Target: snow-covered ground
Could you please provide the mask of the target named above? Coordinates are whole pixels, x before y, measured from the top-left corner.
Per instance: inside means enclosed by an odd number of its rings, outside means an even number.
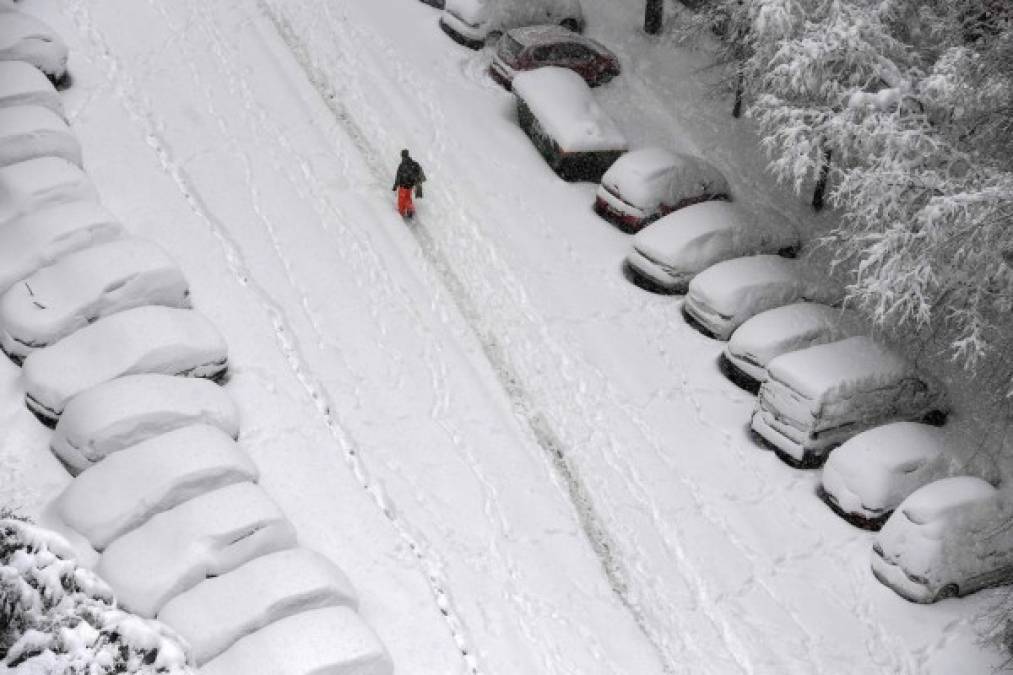
[[[217,324],[230,346],[230,392],[241,407],[241,444],[260,469],[260,484],[293,522],[302,545],[325,554],[347,574],[360,597],[360,613],[381,637],[400,673],[720,673],[985,672],[1002,658],[979,647],[971,621],[997,597],[995,590],[927,607],[911,605],[874,580],[869,570],[870,537],[832,514],[814,495],[819,475],[790,469],[751,440],[746,430],[754,399],[722,378],[715,363],[722,347],[683,324],[677,298],[648,295],[625,281],[618,270],[630,239],[592,213],[594,185],[559,181],[517,126],[512,97],[484,75],[489,56],[459,47],[438,30],[436,11],[414,0],[329,1],[23,0],[20,5],[44,18],[70,42],[73,86],[63,95],[69,120],[83,147],[85,166],[107,206],[132,233],[158,241],[178,261],[191,285],[193,305]],[[703,97],[706,60],[641,35],[642,0],[583,0],[591,34],[618,52],[625,73],[595,92],[635,147],[649,143],[702,154],[726,174],[736,198],[762,217],[791,220],[805,232],[825,226],[759,170],[763,162],[747,124],[729,119],[726,105]],[[49,435],[24,408],[17,367],[0,363],[1,501],[38,515],[69,479],[47,448]],[[392,208],[391,179],[400,148],[409,147],[430,177],[417,222],[407,228]]]

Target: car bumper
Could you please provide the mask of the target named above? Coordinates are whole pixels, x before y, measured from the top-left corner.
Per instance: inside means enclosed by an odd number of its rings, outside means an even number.
[[[762,368],[749,363],[734,355],[725,349],[719,357],[719,368],[725,377],[740,387],[754,394],[758,392],[760,386],[766,378],[766,370]]]
[[[812,468],[821,464],[825,456],[807,447],[804,442],[804,433],[777,422],[770,413],[763,410],[756,410],[752,416],[751,427],[758,435],[772,447],[779,458],[786,463],[796,468]],[[791,436],[799,436],[797,440]]]
[[[688,275],[684,278],[673,274],[667,269],[651,260],[635,249],[632,249],[625,261],[627,267],[643,284],[638,284],[652,291],[668,293],[683,293],[688,285],[689,279]]]
[[[480,49],[484,47],[487,34],[484,28],[474,28],[465,24],[451,15],[446,13],[440,18],[439,25],[443,31],[456,42],[466,47],[473,49]]]
[[[595,212],[606,220],[616,225],[622,230],[628,233],[635,233],[642,229],[651,221],[642,210],[632,206],[617,198],[606,190],[599,186],[596,196],[594,207]]]
[[[822,484],[817,487],[817,496],[836,514],[851,524],[862,529],[876,531],[880,529],[892,513],[892,511],[875,513],[862,509],[854,509],[843,506],[837,496]]]
[[[914,582],[908,577],[900,567],[872,551],[871,556],[871,567],[873,574],[878,581],[890,588],[899,595],[909,601],[919,603],[931,603],[935,601],[935,593],[925,585]]]
[[[54,428],[59,419],[62,410],[58,411],[40,402],[30,394],[26,394],[25,400],[27,408],[47,427]]]
[[[682,310],[702,328],[704,333],[718,340],[727,340],[730,336],[735,327],[731,320],[708,310],[701,306],[691,295],[686,298]]]

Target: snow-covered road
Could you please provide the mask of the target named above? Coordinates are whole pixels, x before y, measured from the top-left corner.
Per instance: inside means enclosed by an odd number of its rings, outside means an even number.
[[[262,483],[293,521],[303,544],[327,554],[347,572],[362,597],[362,614],[383,639],[401,673],[726,673],[981,672],[993,661],[977,647],[970,621],[992,594],[916,608],[878,584],[868,571],[869,536],[838,519],[813,495],[818,475],[790,469],[752,441],[745,430],[753,399],[723,379],[714,364],[721,347],[683,324],[677,298],[651,296],[628,284],[618,271],[629,240],[590,212],[593,186],[557,180],[516,125],[511,97],[484,76],[488,56],[460,48],[439,31],[436,11],[414,0],[261,0],[102,0],[23,0],[69,38],[75,83],[65,97],[72,124],[84,144],[86,165],[110,209],[134,232],[153,238],[175,254],[192,283],[195,304],[217,322],[229,341],[234,369],[228,386],[243,410],[243,443],[262,471]],[[705,153],[729,173],[736,195],[766,215],[804,222],[806,210],[756,171],[761,162],[747,129],[706,105],[678,103],[701,92],[687,83],[701,67],[681,51],[638,35],[641,1],[584,0],[591,33],[617,48],[627,72],[599,93],[636,144],[652,141]],[[401,147],[410,147],[430,176],[418,222],[407,228],[391,207],[390,179]]]

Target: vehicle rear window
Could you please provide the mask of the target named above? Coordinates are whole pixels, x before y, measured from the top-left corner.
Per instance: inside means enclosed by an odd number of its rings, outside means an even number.
[[[507,33],[502,39],[499,46],[499,52],[502,58],[513,59],[517,57],[523,49],[523,45]]]

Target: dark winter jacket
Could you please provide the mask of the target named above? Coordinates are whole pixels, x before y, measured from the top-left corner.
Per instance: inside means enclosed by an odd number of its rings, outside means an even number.
[[[394,183],[394,188],[403,187],[409,189],[424,181],[425,177],[421,166],[410,157],[407,157],[402,159],[397,171]]]

